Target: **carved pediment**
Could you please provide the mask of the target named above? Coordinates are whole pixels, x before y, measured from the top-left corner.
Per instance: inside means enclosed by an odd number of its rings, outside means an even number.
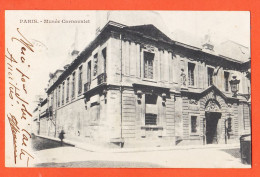
[[[216,100],[209,100],[206,106],[205,111],[210,112],[221,112],[221,110],[219,104]]]

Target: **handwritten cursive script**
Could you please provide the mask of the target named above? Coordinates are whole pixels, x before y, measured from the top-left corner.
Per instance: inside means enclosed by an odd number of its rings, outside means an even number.
[[[28,96],[28,92],[27,85],[30,78],[27,72],[30,68],[28,53],[34,53],[34,46],[20,31],[17,27],[18,36],[11,37],[11,41],[14,46],[8,46],[14,48],[12,53],[8,47],[6,50],[6,55],[5,55],[7,67],[8,87],[8,103],[10,103],[10,108],[7,112],[7,117],[11,129],[13,140],[13,149],[14,163],[17,164],[18,160],[17,158],[19,153],[19,159],[21,162],[26,160],[26,166],[29,166],[30,159],[34,159],[33,155],[29,153],[28,147],[28,143],[32,137],[31,135],[24,125],[31,125],[28,118],[32,117],[31,111],[27,109],[29,105]],[[17,51],[17,45],[19,49]]]

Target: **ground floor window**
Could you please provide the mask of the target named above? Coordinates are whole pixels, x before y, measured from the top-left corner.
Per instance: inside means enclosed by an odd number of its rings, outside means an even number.
[[[145,125],[157,125],[157,115],[156,114],[152,114],[148,113],[146,114],[145,115]]]
[[[198,132],[198,117],[193,115],[191,116],[190,117],[190,128],[191,134],[197,134]]]
[[[197,116],[191,116],[191,133],[197,133]]]
[[[100,107],[99,103],[95,102],[93,103],[91,103],[90,108],[91,123],[92,124],[97,124],[99,120],[100,116]]]
[[[157,125],[158,123],[157,117],[158,113],[157,99],[158,97],[157,95],[147,94],[145,96],[145,125]]]

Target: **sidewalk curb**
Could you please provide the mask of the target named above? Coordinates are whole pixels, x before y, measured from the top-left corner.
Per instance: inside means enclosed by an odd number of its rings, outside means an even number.
[[[101,152],[118,153],[122,153],[141,152],[162,151],[177,150],[182,150],[201,149],[225,149],[240,148],[240,144],[222,144],[198,145],[193,145],[181,146],[161,147],[151,147],[131,148],[113,149],[105,148],[98,146],[86,143],[82,143],[64,139],[64,144],[67,144],[74,147],[92,152]],[[38,137],[51,140],[60,142],[60,139],[52,137],[44,136],[40,135],[36,135],[34,136]]]

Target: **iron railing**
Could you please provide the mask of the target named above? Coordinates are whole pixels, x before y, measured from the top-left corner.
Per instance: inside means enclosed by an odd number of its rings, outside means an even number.
[[[90,90],[90,82],[88,82],[84,84],[84,92],[86,92]]]
[[[106,82],[107,75],[105,74],[107,73],[101,73],[103,74],[98,75],[97,80],[97,84],[99,85]]]

